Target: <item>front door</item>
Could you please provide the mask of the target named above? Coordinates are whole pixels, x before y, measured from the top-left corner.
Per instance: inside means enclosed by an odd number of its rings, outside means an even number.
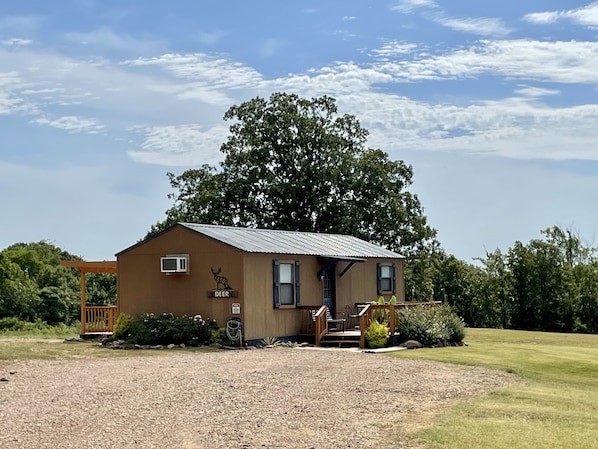
[[[335,264],[327,264],[323,269],[322,287],[323,291],[323,304],[327,306],[329,309],[332,317],[335,317]]]

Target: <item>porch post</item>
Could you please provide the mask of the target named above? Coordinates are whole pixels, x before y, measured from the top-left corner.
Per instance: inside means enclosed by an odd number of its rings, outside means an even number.
[[[86,322],[86,312],[85,308],[86,304],[86,282],[85,271],[79,268],[80,274],[80,287],[81,309],[81,335],[85,334]]]

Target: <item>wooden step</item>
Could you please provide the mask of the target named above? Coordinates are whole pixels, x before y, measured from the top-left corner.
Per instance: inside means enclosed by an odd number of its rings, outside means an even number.
[[[322,337],[320,342],[320,346],[327,347],[359,347],[360,339],[360,334],[356,332],[348,333],[350,332],[340,332],[336,333],[330,333]]]

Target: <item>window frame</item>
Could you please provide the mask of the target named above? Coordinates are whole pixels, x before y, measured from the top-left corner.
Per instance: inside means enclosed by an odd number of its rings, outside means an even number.
[[[273,259],[273,305],[274,309],[292,309],[301,307],[300,296],[300,261],[292,260],[283,260]],[[281,304],[281,292],[280,271],[281,265],[291,265],[292,269],[291,273],[292,277],[292,281],[291,283],[292,287],[293,299],[291,304]]]
[[[377,295],[388,294],[396,294],[396,267],[395,263],[377,263]],[[382,281],[389,278],[390,282],[390,290],[382,290]],[[382,277],[382,270],[384,266],[390,268],[390,277]]]

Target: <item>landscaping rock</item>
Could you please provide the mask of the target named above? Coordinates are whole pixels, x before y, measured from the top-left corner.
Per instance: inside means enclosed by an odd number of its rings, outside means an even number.
[[[409,349],[412,349],[421,348],[425,346],[418,341],[414,340],[407,340],[407,341],[402,343],[401,346],[405,347]]]

